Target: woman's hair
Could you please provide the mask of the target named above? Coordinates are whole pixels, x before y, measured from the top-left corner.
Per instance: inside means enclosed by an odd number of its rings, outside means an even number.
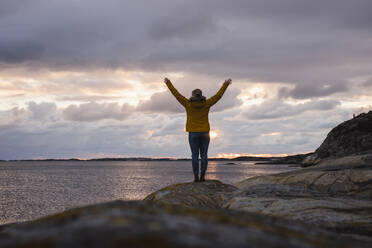
[[[204,101],[207,99],[202,95],[202,91],[199,89],[195,89],[192,91],[192,95],[189,99],[190,102],[197,101]]]

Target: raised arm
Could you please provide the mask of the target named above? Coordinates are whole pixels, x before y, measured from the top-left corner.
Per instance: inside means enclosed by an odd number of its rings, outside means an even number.
[[[176,89],[168,78],[165,78],[164,81],[171,92],[178,101],[179,103],[185,107],[186,107],[186,102],[187,104],[188,99],[179,93],[177,89]]]
[[[220,100],[220,99],[223,95],[227,88],[231,83],[231,79],[229,79],[225,81],[222,86],[217,93],[206,101],[207,105],[212,106]]]

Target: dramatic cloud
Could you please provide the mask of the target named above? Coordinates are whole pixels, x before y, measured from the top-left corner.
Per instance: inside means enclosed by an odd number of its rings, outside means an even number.
[[[57,108],[55,103],[47,102],[43,102],[39,104],[32,102],[28,102],[26,107],[24,108],[15,107],[9,110],[4,111],[0,111],[1,120],[0,122],[0,126],[9,126],[13,125],[17,126],[22,124],[28,121],[34,121],[38,122],[43,123],[55,122],[59,117],[57,112]]]
[[[370,78],[363,83],[362,85],[367,87],[372,86],[372,77]]]
[[[32,113],[30,118],[36,120],[44,122],[51,121],[55,121],[57,117],[57,107],[55,103],[47,103],[45,102],[38,104],[34,102],[31,102],[28,104],[28,108],[30,111]]]
[[[348,90],[348,83],[346,82],[338,82],[340,83],[326,84],[318,84],[313,85],[309,83],[310,84],[302,84],[296,85],[295,89],[290,89],[286,87],[284,87],[279,90],[279,94],[278,94],[280,98],[287,97],[291,97],[299,99],[303,99],[315,97],[319,97],[331,95],[338,92],[344,92]]]
[[[198,36],[211,32],[212,33],[218,28],[216,22],[212,19],[210,15],[201,13],[197,11],[187,16],[183,15],[181,10],[179,10],[175,13],[171,13],[167,16],[161,17],[157,20],[148,26],[148,32],[152,38],[160,40],[164,40],[176,38],[181,40],[184,39],[193,39]],[[170,21],[170,16],[175,15],[176,13],[177,17]]]
[[[140,102],[137,108],[138,111],[159,112],[179,113],[183,113],[184,109],[182,105],[180,105],[170,92],[166,91],[164,92],[160,92],[153,94],[149,100],[148,101]]]
[[[4,111],[0,111],[0,128],[6,128],[11,126],[13,125],[17,125],[23,122],[28,119],[28,112],[24,108],[14,107],[12,109]]]
[[[164,92],[159,92],[152,95],[148,101],[140,102],[137,108],[138,111],[159,112],[178,113],[182,113],[185,111],[183,106],[179,104],[177,100],[174,97],[168,90]],[[240,92],[238,89],[229,89],[224,95],[222,99],[213,106],[211,107],[211,111],[214,112],[222,111],[239,105],[243,102],[237,98]]]
[[[293,105],[284,102],[276,99],[268,100],[257,106],[252,106],[242,114],[249,119],[253,120],[262,119],[273,119],[280,118],[297,115],[304,112],[309,111],[317,111],[315,110],[322,111],[329,110],[334,108],[341,103],[336,100],[316,100],[304,103]]]
[[[368,73],[371,67],[372,55],[371,33],[369,28],[372,24],[370,11],[372,2],[368,0],[336,0],[324,2],[288,0],[278,1],[238,0],[232,4],[222,0],[188,1],[175,1],[165,0],[153,2],[143,1],[64,1],[64,2],[40,0],[23,7],[24,2],[5,1],[2,5],[3,13],[12,13],[1,15],[2,31],[0,35],[0,61],[4,63],[16,63],[27,62],[28,66],[39,66],[51,68],[81,68],[104,67],[147,70],[170,71],[185,71],[211,75],[229,75],[235,78],[249,78],[255,80],[271,82],[286,82],[304,87],[304,84],[337,86],[354,77]],[[323,94],[333,94],[334,90],[323,90]],[[304,94],[293,92],[302,97]]]
[[[102,103],[102,104],[94,102],[89,102],[91,103],[86,103],[78,105],[71,105],[65,109],[64,109],[63,113],[63,117],[67,120],[76,121],[96,121],[104,119],[111,119],[122,120],[127,118],[133,108],[127,104],[120,105],[116,103]]]
[[[162,83],[163,77],[169,77],[180,92],[188,98],[192,89],[201,88],[206,97],[214,96],[225,79],[232,77],[233,83],[221,100],[211,108],[211,128],[219,134],[211,143],[210,156],[222,153],[287,153],[306,152],[315,149],[333,126],[352,117],[353,113],[368,111],[372,105],[371,81],[372,55],[372,0],[314,0],[233,0],[161,0],[155,1],[99,0],[61,1],[39,0],[1,0],[0,5],[0,159],[43,157],[95,156],[99,154],[146,156],[189,156],[184,110]]]

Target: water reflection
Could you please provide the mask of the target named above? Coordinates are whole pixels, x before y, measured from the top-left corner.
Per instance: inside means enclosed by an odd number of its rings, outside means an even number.
[[[211,161],[209,162],[208,163],[207,174],[206,179],[209,180],[207,179],[214,180],[220,180],[217,173],[216,174],[217,170],[218,166],[217,167],[217,162],[215,161]]]

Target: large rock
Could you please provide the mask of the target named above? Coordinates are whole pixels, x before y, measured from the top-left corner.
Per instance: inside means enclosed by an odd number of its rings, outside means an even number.
[[[363,113],[351,119],[340,124],[331,130],[328,134],[326,138],[318,149],[311,155],[304,159],[303,164],[305,166],[309,166],[318,163],[322,159],[331,157],[332,158],[342,157],[351,155],[372,154],[372,110],[367,113]]]
[[[263,214],[283,217],[288,219],[297,220],[310,224],[327,228],[339,232],[348,233],[352,233],[360,235],[372,235],[372,221],[371,217],[372,207],[372,201],[368,200],[361,200],[345,197],[333,197],[319,192],[293,186],[276,184],[262,184],[258,186],[253,186],[239,193],[224,206],[228,208]]]
[[[241,190],[246,190],[252,186],[256,186],[262,184],[277,184],[288,185],[315,190],[325,193],[331,196],[349,196],[366,199],[372,199],[372,156],[368,155],[362,156],[353,156],[342,158],[325,160],[315,166],[293,171],[271,175],[251,178],[239,182],[236,186]]]
[[[340,232],[351,233],[363,235],[372,235],[372,165],[368,156],[352,156],[346,158],[322,161],[319,165],[295,171],[247,179],[237,184],[239,189],[229,201],[223,206],[227,208],[241,210],[282,217],[289,219],[302,221],[309,224],[320,226]]]
[[[184,207],[180,205],[161,204],[146,201],[138,202],[129,202],[118,201],[75,209],[30,222],[4,226],[0,227],[0,247],[67,247],[71,248],[86,247],[92,248],[99,247],[216,247],[325,247],[370,247],[370,239],[360,240],[348,236],[332,233],[320,228],[315,228],[299,223],[261,215],[227,210],[199,209]]]
[[[227,201],[232,197],[232,193],[238,189],[232,185],[224,184],[217,180],[208,180],[204,182],[194,183],[184,183],[172,185],[159,190],[147,196],[144,200],[147,201],[175,204],[180,204],[184,206],[193,207],[198,207],[219,208]]]

